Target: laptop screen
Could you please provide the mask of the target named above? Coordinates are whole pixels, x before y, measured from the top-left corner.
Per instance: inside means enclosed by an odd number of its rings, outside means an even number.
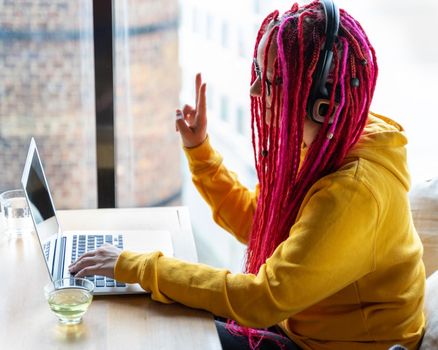
[[[55,215],[55,211],[49,191],[48,185],[44,173],[42,166],[34,140],[32,139],[22,179],[22,184],[27,196],[29,206],[34,224],[41,243],[43,243],[52,236],[58,234],[59,230],[59,225]]]

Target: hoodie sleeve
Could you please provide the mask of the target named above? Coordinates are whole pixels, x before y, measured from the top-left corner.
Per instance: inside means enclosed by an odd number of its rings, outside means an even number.
[[[192,175],[193,182],[201,195],[211,208],[213,215],[213,219],[223,228],[233,234],[240,241],[246,245],[255,210],[258,193],[249,190],[238,181],[236,174],[228,170],[223,164],[223,157],[211,147],[208,136],[207,139],[200,145],[194,148],[184,148]]]
[[[339,181],[327,181],[326,185],[306,197],[296,224],[291,228],[289,238],[279,245],[270,258],[261,267],[258,274],[234,274],[224,269],[219,269],[200,264],[189,263],[165,256],[158,252],[141,254],[124,251],[120,256],[115,267],[115,277],[118,280],[132,283],[139,282],[143,288],[152,292],[152,299],[168,303],[175,301],[194,308],[206,309],[216,315],[233,319],[242,325],[253,327],[267,327],[277,323],[303,310],[337,292],[373,270],[375,265],[374,258],[376,227],[375,218],[379,217],[376,201],[365,185],[348,176]]]

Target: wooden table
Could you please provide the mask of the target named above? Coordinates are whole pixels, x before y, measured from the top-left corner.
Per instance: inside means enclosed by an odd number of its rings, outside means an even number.
[[[5,239],[1,237],[4,233],[0,231],[0,349],[7,349],[190,349],[221,349],[212,315],[206,312],[188,308],[178,304],[166,305],[152,301],[148,295],[112,296],[95,296],[81,324],[75,326],[66,326],[59,324],[56,318],[49,308],[42,289],[49,281],[49,276],[43,260],[35,232],[22,239]],[[197,261],[196,252],[187,209],[183,207],[166,207],[162,208],[78,210],[58,211],[58,217],[64,230],[87,229],[91,230],[150,229],[163,229],[171,231],[176,257],[190,261]]]

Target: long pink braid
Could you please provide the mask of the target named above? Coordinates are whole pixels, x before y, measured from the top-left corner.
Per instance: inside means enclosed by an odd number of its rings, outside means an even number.
[[[338,41],[334,49],[334,57],[330,76],[332,83],[328,116],[334,113],[333,124],[328,124],[328,117],[302,160],[303,130],[307,104],[312,84],[312,79],[325,37],[324,31],[325,17],[318,0],[300,8],[296,3],[282,18],[278,18],[278,12],[271,13],[264,21],[258,33],[254,53],[256,58],[259,43],[264,34],[274,26],[268,38],[264,57],[263,68],[267,65],[268,52],[272,39],[277,41],[278,53],[274,65],[274,76],[281,76],[282,85],[272,85],[271,121],[270,125],[265,124],[266,112],[266,94],[264,81],[262,85],[262,97],[251,97],[252,129],[254,154],[260,189],[259,196],[251,230],[247,251],[246,272],[257,274],[260,268],[280,244],[287,239],[296,220],[304,197],[312,185],[323,177],[337,170],[341,165],[346,155],[358,141],[367,122],[368,114],[376,83],[378,69],[374,50],[360,24],[344,10],[340,10],[341,17]],[[257,349],[263,337],[254,329],[235,326],[229,327],[235,332],[249,337],[250,348]],[[359,86],[352,86],[355,79],[359,79]],[[253,69],[251,84],[255,81],[256,76]],[[262,80],[266,80],[266,70],[264,70]],[[334,111],[335,101],[339,107]],[[258,312],[255,306],[252,312]]]

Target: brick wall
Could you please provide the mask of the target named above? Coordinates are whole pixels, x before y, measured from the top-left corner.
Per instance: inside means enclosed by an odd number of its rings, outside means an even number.
[[[10,1],[2,0],[0,4],[0,191],[18,187],[27,147],[31,136],[36,137],[56,205],[60,208],[87,208],[96,206],[94,86],[91,1]],[[180,86],[179,69],[177,62],[177,1],[151,1],[115,1],[117,32],[115,43],[116,53],[116,110],[117,186],[118,206],[147,206],[164,200],[180,190],[180,144],[174,129],[173,112],[177,105]],[[130,31],[122,30],[128,24]],[[155,31],[148,29],[156,27],[160,28]]]

